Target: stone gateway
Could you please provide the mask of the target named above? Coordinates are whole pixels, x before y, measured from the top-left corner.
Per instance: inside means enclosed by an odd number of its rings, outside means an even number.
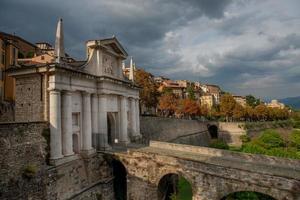
[[[139,112],[139,89],[133,82],[128,80],[123,76],[122,67],[122,63],[128,56],[126,52],[116,37],[99,40],[91,40],[86,42],[87,54],[87,60],[71,62],[65,59],[62,20],[58,21],[55,48],[56,63],[28,65],[14,68],[10,71],[10,75],[14,77],[16,81],[16,121],[48,121],[50,125],[50,159],[53,164],[62,163],[76,157],[77,154],[88,155],[92,153],[96,150],[106,150],[115,145],[127,145],[130,141],[140,137]]]

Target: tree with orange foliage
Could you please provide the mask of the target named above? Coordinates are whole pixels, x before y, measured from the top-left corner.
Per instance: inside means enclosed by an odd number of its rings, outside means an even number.
[[[235,107],[236,103],[236,102],[233,97],[233,96],[229,94],[226,94],[222,96],[220,102],[220,111],[221,115],[225,117],[227,122],[228,122],[230,118],[231,119],[233,115],[233,111]]]
[[[186,116],[193,118],[197,115],[200,115],[200,107],[198,103],[195,100],[191,99],[182,99],[180,100],[179,101],[178,106],[176,110],[177,113]]]
[[[254,108],[252,106],[246,105],[245,110],[245,119],[249,121],[252,121],[253,120],[255,116],[254,112]]]
[[[255,115],[257,120],[261,120],[266,121],[268,117],[268,110],[267,106],[263,104],[261,104],[257,105],[254,109],[254,115]]]
[[[159,109],[161,112],[163,116],[170,116],[174,114],[177,108],[178,104],[178,100],[176,96],[177,95],[167,93],[167,94],[162,95],[159,99]]]
[[[243,119],[244,119],[246,114],[245,113],[245,108],[241,105],[238,103],[236,103],[234,108],[233,111],[233,118],[238,121],[242,120]]]
[[[135,71],[135,83],[142,88],[140,91],[140,102],[147,108],[156,107],[158,103],[159,92],[158,91],[158,86],[155,82],[153,78],[153,75],[141,69],[139,69]]]

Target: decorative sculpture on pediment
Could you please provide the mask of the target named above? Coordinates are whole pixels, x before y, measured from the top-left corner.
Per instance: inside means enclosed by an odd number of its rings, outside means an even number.
[[[104,62],[103,64],[104,68],[104,72],[107,74],[113,75],[113,67],[114,63],[111,57],[109,56],[105,56],[103,62]]]

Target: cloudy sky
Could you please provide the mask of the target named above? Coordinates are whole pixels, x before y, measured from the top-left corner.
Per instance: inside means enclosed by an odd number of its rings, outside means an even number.
[[[79,0],[0,0],[0,31],[16,34],[32,42],[46,41],[53,44],[54,40],[56,24],[59,17],[64,19],[66,51],[72,56],[79,59],[85,59],[85,41],[91,39],[99,39],[115,35],[123,45],[129,54],[133,56],[137,65],[156,75],[162,75],[175,79],[186,79],[209,83],[219,84],[223,90],[242,95],[253,94],[262,98],[279,98],[300,95],[300,0],[171,0],[91,0],[87,1]]]

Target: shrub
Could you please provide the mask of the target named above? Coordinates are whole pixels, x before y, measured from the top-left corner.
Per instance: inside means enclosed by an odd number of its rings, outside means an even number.
[[[267,149],[279,147],[284,147],[285,145],[283,138],[281,137],[279,133],[274,130],[270,129],[263,131],[262,135],[257,138],[256,140],[257,144],[258,144],[263,147]]]
[[[240,140],[244,143],[250,142],[251,139],[250,136],[246,135],[241,135],[240,138]]]
[[[292,147],[296,147],[299,151],[300,149],[300,131],[296,130],[294,130],[290,135],[289,140],[291,144]]]
[[[300,121],[298,121],[294,120],[293,123],[293,128],[297,128],[300,129]]]
[[[242,146],[242,152],[256,154],[264,154],[266,153],[266,149],[262,147],[261,146],[256,144],[252,142],[245,144]]]
[[[209,145],[209,147],[213,148],[222,149],[229,149],[229,147],[227,143],[219,139],[212,139]]]
[[[266,155],[274,156],[279,157],[289,158],[300,159],[300,155],[296,148],[284,148],[280,147],[282,148],[274,148],[266,151]]]
[[[23,176],[25,176],[27,178],[32,178],[36,175],[37,171],[37,166],[32,164],[30,164],[26,166],[23,171]]]

